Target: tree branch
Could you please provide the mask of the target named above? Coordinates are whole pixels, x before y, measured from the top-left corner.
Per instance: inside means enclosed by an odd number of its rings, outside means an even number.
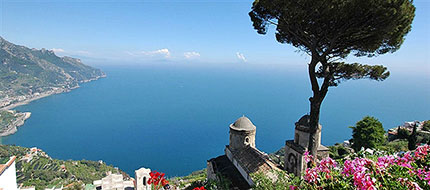
[[[314,94],[314,97],[312,98],[319,98],[319,92],[320,94],[319,87],[319,86],[316,75],[315,70],[317,63],[319,62],[316,54],[318,53],[314,52],[312,54],[312,58],[310,64],[309,62],[308,70],[311,83],[312,90]]]

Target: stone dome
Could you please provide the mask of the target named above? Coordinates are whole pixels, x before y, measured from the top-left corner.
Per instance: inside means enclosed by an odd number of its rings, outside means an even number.
[[[238,119],[232,124],[231,123],[230,128],[235,130],[238,131],[255,131],[256,129],[256,128],[253,124],[247,117],[243,116]]]
[[[303,116],[295,123],[296,127],[295,129],[298,130],[305,132],[310,132],[310,117],[309,115],[305,115]],[[318,126],[317,130],[321,130],[322,127],[319,123]]]
[[[301,117],[297,123],[299,125],[300,125],[304,126],[309,127],[310,120],[310,116],[309,115],[305,115]]]

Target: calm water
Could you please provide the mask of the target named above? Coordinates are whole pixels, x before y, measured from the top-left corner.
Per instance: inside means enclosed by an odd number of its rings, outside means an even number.
[[[78,159],[101,160],[118,167],[133,175],[135,170],[142,166],[164,172],[170,176],[185,175],[195,170],[205,168],[207,159],[223,154],[224,147],[228,142],[228,125],[244,114],[257,126],[256,144],[258,148],[266,152],[273,152],[283,146],[285,140],[293,138],[294,124],[303,114],[308,112],[308,98],[311,94],[309,84],[305,70],[294,71],[283,68],[246,67],[242,66],[225,68],[189,66],[147,66],[102,67],[109,77],[97,81],[85,84],[69,93],[54,95],[17,108],[21,111],[32,111],[32,116],[16,134],[1,139],[4,144],[14,144],[29,147],[36,146],[41,148],[54,158],[63,159]],[[323,127],[322,144],[330,145],[350,138],[352,130],[348,128],[366,115],[376,116],[383,124],[386,129],[399,125],[406,121],[430,119],[430,99],[429,76],[393,75],[383,83],[365,80],[347,82],[336,88],[331,88],[323,106],[321,121]]]

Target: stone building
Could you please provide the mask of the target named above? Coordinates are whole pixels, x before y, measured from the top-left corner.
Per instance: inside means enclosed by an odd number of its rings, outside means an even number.
[[[12,156],[5,164],[0,164],[0,190],[17,190],[16,173],[16,163],[15,165],[16,156]]]
[[[151,190],[151,185],[146,182],[150,179],[150,175],[149,175],[151,171],[150,169],[144,168],[143,167],[135,171],[135,178],[136,176],[135,185],[135,190]]]
[[[290,173],[294,173],[296,176],[300,176],[304,171],[306,169],[306,165],[304,161],[304,154],[307,150],[309,144],[310,128],[310,115],[304,115],[299,121],[295,123],[295,127],[294,140],[287,140],[285,147],[285,155],[284,160],[285,166],[285,170]],[[316,139],[317,153],[317,157],[320,161],[323,158],[328,157],[329,149],[321,144],[321,130],[322,126],[319,124],[316,134]]]
[[[267,154],[257,149],[255,143],[256,127],[247,117],[243,116],[229,126],[229,132],[230,136],[229,143],[225,149],[225,154],[211,159],[207,161],[207,173],[208,179],[215,180],[220,180],[220,175],[231,181],[234,189],[250,189],[254,184],[252,174],[261,172],[267,177],[274,179],[278,176],[274,173],[281,170],[277,164],[270,160]],[[309,126],[310,119],[309,115],[305,115],[295,123],[295,127],[294,140],[287,140],[285,146],[284,169],[288,172],[300,176],[306,168],[304,161],[304,154],[307,150],[309,143],[310,127]],[[317,157],[320,161],[323,158],[328,157],[329,149],[321,144],[321,125],[318,126],[316,142],[317,150]]]
[[[255,142],[256,128],[252,122],[247,117],[243,116],[229,126],[230,131],[229,132],[230,136],[229,143],[225,149],[225,154],[207,161],[207,173],[208,179],[219,180],[218,174],[228,178],[232,183],[233,186],[238,189],[250,189],[254,184],[252,177],[252,174],[261,172],[262,173],[270,178],[274,178],[277,176],[272,172],[281,170],[278,165],[271,161],[266,153],[262,152],[256,148]]]
[[[134,188],[134,184],[133,180],[129,180],[125,181],[123,179],[123,175],[121,174],[114,174],[110,173],[109,175],[99,180],[93,182],[94,187],[96,187],[96,190],[102,189],[103,190],[133,190]]]

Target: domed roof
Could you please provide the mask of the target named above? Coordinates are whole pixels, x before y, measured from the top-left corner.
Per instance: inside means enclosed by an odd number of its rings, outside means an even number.
[[[309,115],[305,115],[301,117],[297,123],[299,125],[305,126],[308,127],[310,122],[310,117]]]
[[[295,129],[298,130],[305,132],[310,132],[311,128],[310,127],[310,117],[309,115],[305,115],[301,117],[295,124]],[[322,127],[321,124],[318,123],[317,131],[318,129],[319,133]]]
[[[230,125],[230,129],[231,128],[238,131],[252,131],[256,130],[256,128],[253,124],[247,117],[243,116],[238,119],[232,124]]]

